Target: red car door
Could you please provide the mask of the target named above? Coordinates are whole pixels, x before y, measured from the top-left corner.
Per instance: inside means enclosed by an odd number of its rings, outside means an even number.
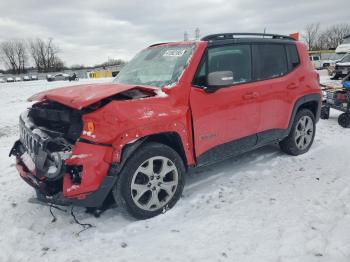
[[[257,102],[259,95],[256,91],[255,84],[251,82],[252,71],[251,68],[251,50],[250,45],[239,44],[235,45],[208,48],[195,78],[191,89],[190,100],[193,122],[195,150],[198,164],[205,164],[212,161],[220,160],[226,157],[240,153],[256,145],[257,139],[256,135],[259,122],[259,106]],[[219,89],[214,92],[208,92],[204,89],[207,85],[206,80],[209,72],[233,71],[233,84]]]
[[[298,72],[293,70],[299,63],[298,59],[291,60],[290,56],[295,56],[295,54],[290,54],[290,48],[283,44],[253,44],[253,54],[254,76],[257,81],[256,84],[257,91],[260,95],[259,100],[261,116],[260,123],[258,128],[259,138],[259,142],[266,143],[275,139],[282,135],[284,131],[288,126],[291,110],[291,99],[296,96],[291,95],[300,83],[298,81]]]

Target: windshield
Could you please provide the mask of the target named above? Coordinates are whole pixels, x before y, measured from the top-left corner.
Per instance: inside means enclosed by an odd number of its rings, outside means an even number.
[[[343,39],[343,44],[350,44],[350,37],[347,37]]]
[[[158,46],[149,48],[142,51],[131,60],[120,72],[113,82],[118,83],[136,85],[147,85],[159,87],[168,86],[172,86],[176,84],[184,69],[185,69],[194,49],[194,44],[190,45]]]
[[[346,62],[350,62],[350,54],[346,55],[341,61],[342,63]]]

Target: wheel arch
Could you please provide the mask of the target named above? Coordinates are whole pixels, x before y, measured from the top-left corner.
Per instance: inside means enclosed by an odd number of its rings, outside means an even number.
[[[309,109],[314,115],[317,123],[320,117],[321,103],[321,94],[319,93],[312,93],[314,94],[309,94],[301,97],[297,99],[294,105],[291,117],[289,122],[288,129],[288,135],[291,129],[296,115],[300,110],[305,109]]]
[[[148,135],[139,139],[133,143],[132,144],[128,144],[122,149],[121,156],[121,160],[119,164],[124,165],[127,160],[140,146],[150,142],[155,142],[167,145],[168,146],[177,152],[183,161],[184,165],[187,169],[188,163],[185,151],[180,135],[176,132],[163,132],[161,133],[160,133]]]

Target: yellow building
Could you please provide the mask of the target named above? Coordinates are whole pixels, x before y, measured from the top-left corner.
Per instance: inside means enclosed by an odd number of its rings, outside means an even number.
[[[88,77],[91,78],[101,78],[112,77],[112,71],[109,69],[105,70],[97,70],[89,72],[88,73]]]

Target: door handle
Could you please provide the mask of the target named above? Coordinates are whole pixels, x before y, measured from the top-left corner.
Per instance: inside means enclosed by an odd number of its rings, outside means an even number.
[[[245,94],[244,93],[243,98],[246,100],[254,99],[258,97],[259,97],[259,93],[257,92],[249,92]]]
[[[287,89],[296,89],[298,86],[294,83],[289,83],[291,84],[287,85]]]

